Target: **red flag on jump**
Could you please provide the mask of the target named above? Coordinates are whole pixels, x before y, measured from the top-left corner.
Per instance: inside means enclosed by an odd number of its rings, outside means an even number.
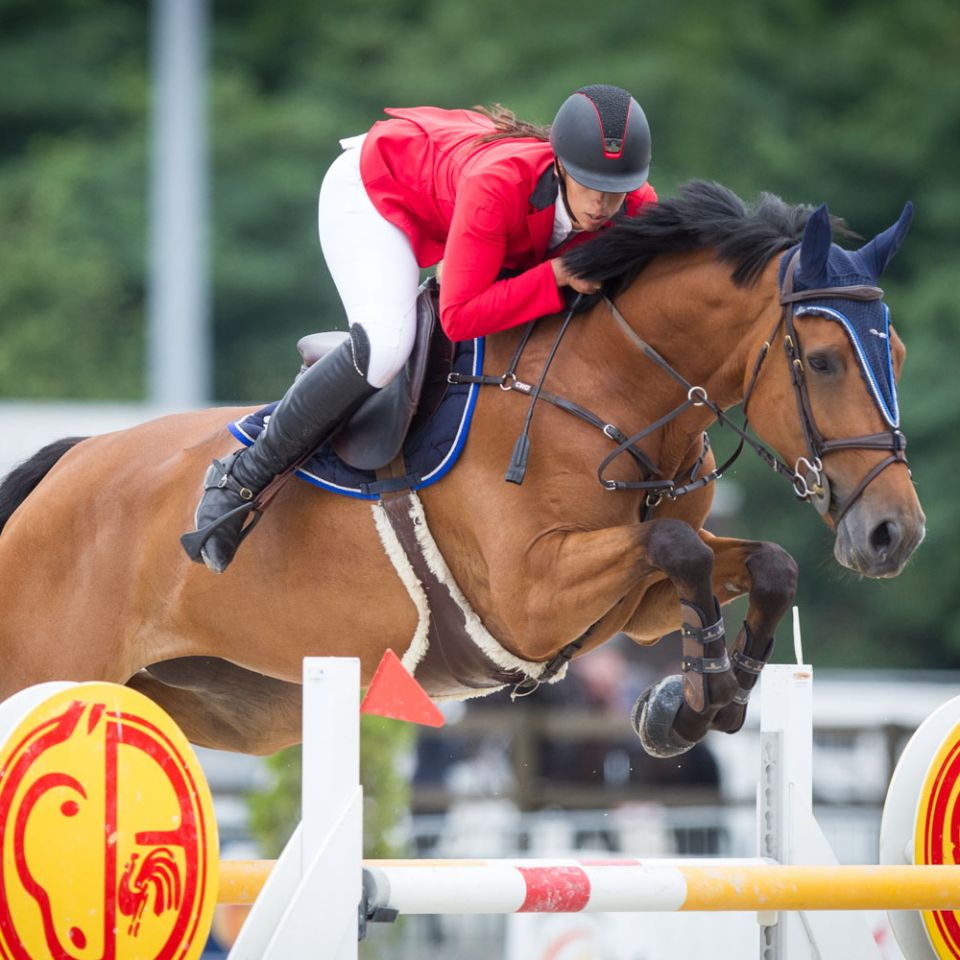
[[[434,727],[442,727],[445,722],[443,715],[429,698],[424,690],[403,666],[400,660],[391,649],[387,649],[378,666],[360,706],[361,714],[371,714]]]

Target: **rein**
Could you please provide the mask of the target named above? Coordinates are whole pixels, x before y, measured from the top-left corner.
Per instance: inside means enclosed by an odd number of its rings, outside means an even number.
[[[686,389],[686,400],[632,436],[579,404],[543,389],[545,378],[581,297],[570,306],[535,386],[517,379],[516,370],[537,322],[529,323],[502,376],[450,373],[449,383],[473,383],[498,386],[506,392],[516,392],[530,397],[529,409],[504,480],[519,484],[523,482],[529,451],[528,434],[535,404],[539,399],[567,412],[598,429],[618,446],[598,464],[597,479],[606,490],[640,490],[645,493],[644,508],[653,509],[665,498],[674,500],[720,479],[748,445],[770,468],[790,481],[798,499],[810,501],[822,516],[831,510],[831,491],[822,460],[829,453],[843,449],[890,450],[890,455],[872,468],[843,503],[837,505],[835,524],[840,521],[873,480],[893,463],[905,462],[906,437],[895,427],[886,432],[831,440],[825,439],[814,418],[795,326],[795,303],[825,298],[842,298],[864,301],[881,299],[884,293],[878,286],[860,285],[795,291],[793,283],[800,255],[799,247],[788,261],[780,293],[781,313],[772,332],[761,348],[741,404],[744,416],[742,426],[734,422],[708,395],[705,387],[692,384],[633,330],[609,297],[603,298],[612,315],[648,358]],[[793,469],[748,431],[748,405],[771,345],[782,325],[784,329],[784,345],[808,456],[798,458]],[[738,434],[739,442],[731,456],[709,473],[698,476],[709,448],[709,437],[703,433],[703,450],[684,480],[663,478],[658,467],[636,444],[692,407],[707,406],[717,422]],[[643,479],[632,481],[616,481],[603,476],[610,464],[625,452],[639,465]]]

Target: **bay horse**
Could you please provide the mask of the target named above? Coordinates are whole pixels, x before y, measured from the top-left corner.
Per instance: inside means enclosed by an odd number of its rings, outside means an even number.
[[[923,537],[925,521],[904,456],[894,387],[905,353],[874,283],[906,234],[911,208],[888,230],[852,253],[835,244],[826,207],[791,206],[768,194],[749,207],[717,183],[696,182],[566,254],[574,274],[603,282],[604,295],[588,299],[577,316],[556,316],[487,338],[486,377],[504,389],[480,388],[472,428],[458,467],[421,494],[424,514],[454,579],[487,630],[512,656],[541,664],[583,654],[621,630],[642,646],[680,629],[683,674],[666,678],[640,697],[633,720],[648,753],[667,757],[686,750],[712,729],[734,732],[743,722],[747,697],[771,651],[777,625],[795,595],[797,564],[776,544],[713,536],[704,527],[718,470],[704,430],[741,402],[755,434],[737,428],[834,532],[837,562],[867,577],[896,577]],[[405,649],[417,625],[417,610],[383,550],[368,504],[288,482],[224,576],[187,561],[177,537],[190,527],[205,467],[235,445],[224,425],[248,410],[216,408],[158,419],[117,433],[53,443],[13,471],[0,487],[0,663],[0,698],[47,679],[128,683],[162,705],[197,745],[264,754],[301,740],[300,660],[307,655],[359,656],[365,684],[386,648]],[[530,450],[523,483],[504,483],[504,470],[531,400],[512,387],[537,382],[550,366],[526,437]],[[718,607],[746,593],[749,601],[743,625],[728,652]],[[595,425],[573,416],[563,403],[596,412]],[[510,364],[524,338],[519,367]]]

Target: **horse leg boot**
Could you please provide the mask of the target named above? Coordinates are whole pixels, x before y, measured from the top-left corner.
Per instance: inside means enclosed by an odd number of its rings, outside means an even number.
[[[687,523],[671,519],[657,519],[643,525],[649,531],[644,546],[647,562],[667,575],[675,586],[679,600],[682,644],[681,673],[666,677],[641,695],[634,708],[632,723],[646,752],[654,757],[672,757],[687,751],[705,735],[718,711],[732,700],[738,688],[726,648],[724,623],[713,587],[714,552]]]
[[[745,543],[739,552],[748,552],[743,564],[749,577],[749,605],[745,619],[730,654],[738,689],[731,703],[721,709],[711,722],[711,728],[729,733],[737,732],[744,724],[749,696],[773,650],[776,628],[795,599],[798,573],[796,563],[788,553],[777,545],[768,543]]]
[[[192,560],[205,563],[212,572],[222,573],[232,561],[240,543],[253,525],[244,526],[246,519],[259,505],[257,497],[270,482],[326,441],[343,422],[376,390],[366,380],[369,352],[367,337],[361,327],[353,326],[349,339],[308,368],[292,385],[273,412],[268,424],[251,447],[233,453],[222,461],[214,460],[204,479],[204,493],[196,512],[196,531],[183,535],[181,542]]]
[[[755,638],[748,623],[744,621],[735,642],[730,655],[738,688],[731,703],[721,708],[711,723],[711,729],[732,733],[739,731],[743,725],[751,692],[773,651],[775,637],[763,638]]]
[[[694,746],[705,734],[717,712],[729,704],[737,689],[730,658],[725,647],[724,623],[718,602],[713,598],[713,614],[709,617],[699,605],[681,599],[682,615],[681,637],[682,641],[681,674],[669,676],[644,692],[635,704],[631,720],[645,750],[649,755],[661,758],[680,755]]]

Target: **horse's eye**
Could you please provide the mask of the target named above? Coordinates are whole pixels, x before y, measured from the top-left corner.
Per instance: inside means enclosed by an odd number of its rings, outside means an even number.
[[[806,358],[806,362],[811,369],[818,372],[830,372],[834,367],[832,360],[827,354],[819,353],[811,353]]]

